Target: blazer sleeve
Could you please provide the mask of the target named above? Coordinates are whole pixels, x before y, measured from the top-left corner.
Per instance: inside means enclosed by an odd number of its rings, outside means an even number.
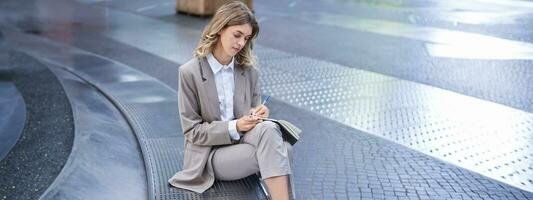
[[[203,146],[209,146],[231,144],[228,128],[228,122],[222,121],[205,122],[200,114],[200,104],[198,101],[197,89],[193,78],[193,74],[181,69],[180,66],[179,72],[178,95],[178,103],[180,115],[180,121],[185,138],[193,144]]]

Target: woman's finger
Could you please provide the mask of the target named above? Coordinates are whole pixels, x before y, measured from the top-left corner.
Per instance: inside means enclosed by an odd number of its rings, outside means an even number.
[[[258,115],[262,115],[266,112],[267,108],[264,106],[260,106],[260,107],[256,109],[255,114]]]
[[[266,108],[263,109],[259,112],[258,113],[259,116],[262,117],[266,117],[267,116],[269,111],[268,108],[264,107]]]
[[[256,113],[256,108],[251,108],[249,112],[251,116],[252,115],[255,113]]]
[[[250,123],[257,123],[258,120],[260,120],[260,117],[256,116],[246,116],[246,121]]]

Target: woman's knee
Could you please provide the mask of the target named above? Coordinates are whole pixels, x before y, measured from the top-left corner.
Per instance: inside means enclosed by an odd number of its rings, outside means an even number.
[[[256,126],[259,128],[263,129],[265,131],[278,132],[279,134],[280,127],[279,129],[279,125],[273,122],[269,121],[264,121],[262,122],[257,124]]]
[[[275,123],[271,121],[264,121],[259,123],[258,122],[257,126],[262,127],[269,129],[275,129],[273,128],[279,129],[279,126]]]
[[[270,138],[276,140],[276,141],[281,140],[282,134],[281,134],[279,126],[276,123],[268,121],[264,121],[256,125],[257,127],[261,129],[262,134],[262,138]]]

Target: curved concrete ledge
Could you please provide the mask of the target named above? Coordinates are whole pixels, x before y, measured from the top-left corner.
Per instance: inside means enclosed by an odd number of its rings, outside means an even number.
[[[0,116],[0,161],[4,158],[15,145],[19,138],[23,130],[26,119],[26,108],[24,100],[13,83],[3,78],[5,75],[8,79],[7,71],[0,71],[0,113],[2,113]]]
[[[8,49],[5,47],[3,34],[0,30],[0,113],[2,113],[0,116],[0,161],[4,159],[9,152],[14,147],[22,132],[26,119],[26,108],[24,100],[22,96],[12,81],[12,73],[10,64],[8,62]]]
[[[58,176],[48,189],[41,195],[40,199],[68,200],[73,199],[136,199],[143,200],[147,198],[147,188],[144,164],[137,141],[128,124],[119,111],[96,89],[74,75],[57,67],[49,67],[57,76],[66,92],[72,107],[75,130],[74,142],[71,153],[67,162]]]
[[[22,131],[15,144],[9,152],[0,162],[0,199],[37,199],[53,182],[59,174],[67,161],[71,151],[74,138],[74,127],[72,110],[67,96],[55,74],[31,56],[9,48],[7,65],[11,68],[10,79],[24,100],[26,116]]]

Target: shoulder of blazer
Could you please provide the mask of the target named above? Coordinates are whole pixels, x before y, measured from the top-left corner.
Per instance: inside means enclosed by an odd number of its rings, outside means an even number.
[[[186,73],[188,74],[193,73],[198,70],[200,65],[199,63],[199,59],[195,57],[194,57],[179,67],[179,72],[182,73]]]
[[[193,57],[193,58],[184,64],[179,68],[179,73],[183,75],[180,76],[187,77],[188,81],[198,80],[202,82],[206,81],[206,76],[208,76],[204,73],[205,71],[206,66],[202,66],[202,62],[208,62],[205,60],[201,60],[206,58],[201,58]]]
[[[253,80],[258,80],[259,73],[259,69],[258,71],[257,67],[248,67],[250,68],[246,68],[246,72],[247,70],[250,75],[250,78]]]

